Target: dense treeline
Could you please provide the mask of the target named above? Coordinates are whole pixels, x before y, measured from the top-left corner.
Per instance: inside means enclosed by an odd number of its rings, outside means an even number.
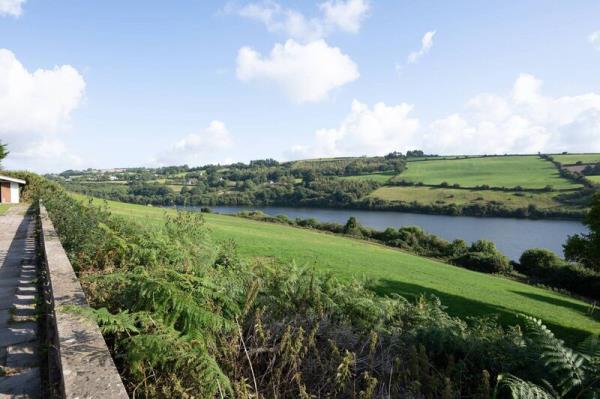
[[[263,206],[324,207],[391,210],[420,213],[474,216],[490,216],[528,218],[582,218],[591,195],[597,189],[582,175],[560,169],[564,177],[585,185],[587,189],[557,194],[557,200],[566,206],[540,210],[534,203],[519,208],[494,201],[464,204],[427,203],[403,201],[388,201],[368,196],[382,184],[404,186],[424,184],[404,180],[402,173],[406,168],[408,159],[416,160],[443,159],[437,156],[424,154],[420,149],[405,153],[393,152],[381,157],[365,157],[316,159],[282,163],[269,159],[226,165],[208,165],[190,168],[186,165],[157,168],[135,168],[100,171],[65,171],[57,177],[69,190],[97,197],[139,204],[149,204],[161,206],[185,205],[202,206]],[[534,190],[519,187],[494,187],[482,185],[475,190],[495,190],[517,192],[526,191],[547,192],[556,191],[550,186]],[[381,174],[394,177],[388,180],[372,178],[344,179],[349,176]],[[456,184],[441,183],[438,187],[463,188]],[[550,156],[541,156],[553,162]]]
[[[524,318],[521,327],[503,328],[490,318],[464,320],[449,316],[435,297],[421,297],[413,304],[398,296],[378,297],[359,281],[346,282],[291,265],[247,263],[237,255],[234,243],[213,243],[200,213],[180,213],[167,219],[162,227],[148,230],[132,222],[112,216],[104,209],[76,202],[58,186],[27,174],[29,185],[25,197],[42,197],[81,281],[94,311],[76,310],[98,321],[131,396],[165,398],[181,397],[292,398],[328,397],[343,398],[456,398],[522,397],[536,393],[538,397],[591,397],[599,391],[599,341],[589,338],[581,347],[581,353],[569,349],[536,319]],[[344,228],[347,234],[355,234],[360,227],[351,221]],[[419,245],[425,251],[436,249],[425,238]],[[395,239],[406,241],[409,237],[399,232]],[[573,373],[578,379],[564,377]]]
[[[61,183],[69,190],[96,197],[138,204],[149,204],[159,206],[189,205],[194,206],[256,206],[329,207],[353,209],[384,210],[431,214],[439,214],[457,216],[486,216],[528,218],[562,218],[581,219],[586,212],[582,210],[552,209],[540,209],[534,204],[521,208],[512,208],[500,203],[492,201],[486,203],[464,204],[424,204],[416,202],[388,201],[367,196],[374,190],[380,186],[377,182],[369,180],[348,180],[329,178],[320,178],[304,184],[268,184],[247,190],[225,191],[221,189],[208,187],[200,183],[188,188],[184,186],[179,194],[163,184],[153,183],[139,183],[128,185],[101,183],[90,184],[75,182]],[[579,204],[587,204],[595,190],[589,189],[590,193],[561,194],[566,203]]]

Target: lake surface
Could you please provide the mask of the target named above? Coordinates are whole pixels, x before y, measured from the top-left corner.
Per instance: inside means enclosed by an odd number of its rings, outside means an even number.
[[[546,248],[562,255],[562,245],[569,235],[587,232],[586,226],[577,221],[547,220],[535,220],[504,218],[483,218],[460,216],[431,215],[384,211],[349,210],[281,207],[251,207],[215,206],[210,208],[216,212],[232,214],[242,211],[257,210],[273,216],[284,214],[291,218],[315,218],[321,221],[334,222],[345,224],[349,216],[354,216],[361,224],[380,230],[390,227],[398,228],[411,225],[420,226],[425,230],[447,240],[461,238],[469,242],[479,239],[488,239],[494,242],[500,251],[513,260],[517,260],[524,250],[531,248]],[[187,207],[191,209],[200,209],[197,207]]]

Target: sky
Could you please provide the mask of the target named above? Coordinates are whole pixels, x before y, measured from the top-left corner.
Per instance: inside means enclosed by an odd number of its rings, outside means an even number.
[[[71,169],[223,163],[269,158],[284,160],[331,156],[376,155],[418,149],[437,154],[492,154],[552,152],[600,152],[600,1],[578,1],[417,1],[399,0],[241,1],[223,2],[202,0],[160,1],[0,0],[0,141],[8,145],[10,154],[3,162],[4,168],[54,172]]]

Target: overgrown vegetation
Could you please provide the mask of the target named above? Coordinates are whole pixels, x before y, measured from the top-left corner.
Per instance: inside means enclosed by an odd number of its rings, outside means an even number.
[[[110,214],[107,209],[77,202],[54,185],[39,181],[31,187],[38,187],[63,243],[80,277],[94,310],[84,312],[99,323],[132,397],[230,397],[307,398],[316,396],[348,398],[429,397],[449,398],[460,397],[490,398],[496,386],[496,376],[510,374],[517,381],[534,381],[548,376],[556,365],[539,364],[547,355],[548,347],[533,345],[519,327],[501,328],[494,319],[478,318],[463,320],[449,316],[435,297],[420,297],[413,304],[396,295],[379,297],[363,283],[354,280],[347,283],[302,267],[256,261],[249,264],[237,254],[235,243],[213,243],[200,213],[178,213],[165,219],[165,223],[157,228],[148,228]],[[590,373],[585,385],[586,393],[598,393],[598,381]],[[350,222],[344,227],[348,233],[358,227]],[[500,395],[508,394],[502,385],[497,388]]]

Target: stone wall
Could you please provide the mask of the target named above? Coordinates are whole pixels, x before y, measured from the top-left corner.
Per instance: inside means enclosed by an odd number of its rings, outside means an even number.
[[[79,281],[65,252],[44,206],[40,204],[40,249],[47,275],[48,304],[50,309],[48,316],[48,339],[51,339],[53,359],[49,361],[50,381],[58,386],[62,397],[71,399],[80,398],[124,399],[128,396],[102,335],[96,323],[80,316],[69,310],[69,306],[89,307]],[[58,381],[52,381],[54,375]]]

